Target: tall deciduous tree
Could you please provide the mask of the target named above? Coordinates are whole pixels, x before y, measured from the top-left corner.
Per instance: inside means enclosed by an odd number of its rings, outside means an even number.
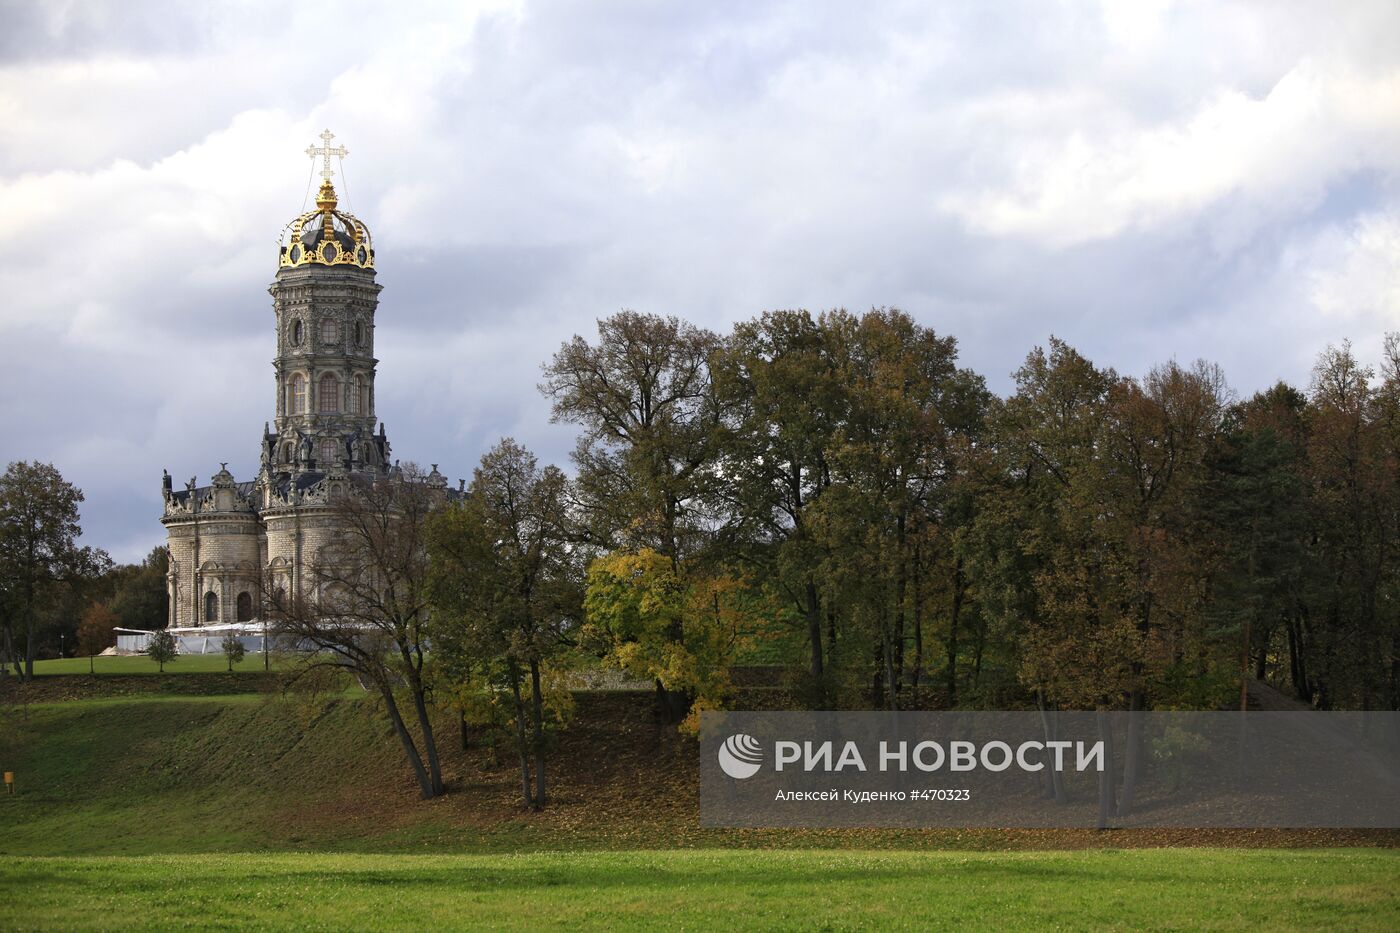
[[[77,631],[77,636],[80,650],[89,657],[90,673],[94,673],[93,657],[113,644],[115,632],[120,620],[105,603],[93,601],[84,612]]]
[[[833,332],[829,342],[838,347],[839,371],[849,390],[849,404],[831,452],[833,482],[819,506],[828,585],[853,636],[849,658],[874,657],[871,695],[875,704],[896,708],[905,689],[909,644],[921,645],[925,580],[920,571],[931,567],[920,547],[931,527],[956,520],[947,495],[958,470],[959,455],[982,416],[986,394],[979,377],[956,367],[956,342],[922,326],[900,310],[874,310],[857,318],[839,311],[823,317],[823,324]],[[938,568],[956,576],[956,561]]]
[[[733,533],[726,542],[740,559],[758,566],[762,579],[793,606],[806,631],[810,658],[808,673],[821,694],[829,650],[823,648],[823,625],[830,603],[823,598],[823,549],[813,524],[814,506],[832,483],[832,450],[849,404],[847,387],[827,322],[800,310],[766,313],[756,320],[738,324],[715,363],[716,387],[730,415],[722,435],[723,482],[715,486],[715,495],[733,519]]]
[[[0,647],[18,675],[31,679],[37,646],[36,626],[42,601],[52,596],[56,587],[99,574],[111,563],[105,552],[76,544],[80,534],[79,507],[84,495],[50,464],[20,461],[11,463],[0,480],[0,615]],[[22,635],[23,668],[18,643]]]
[[[485,681],[505,686],[513,705],[524,806],[538,810],[545,805],[547,732],[551,724],[546,682],[551,664],[579,620],[580,575],[567,515],[567,478],[554,466],[540,468],[534,455],[508,437],[482,457],[465,502],[434,517],[428,540],[433,569],[434,643],[444,675],[462,682]]]
[[[444,505],[447,490],[410,464],[393,474],[351,484],[334,502],[335,540],[313,559],[306,591],[299,591],[298,581],[269,576],[263,586],[265,605],[275,623],[275,635],[287,644],[315,648],[316,652],[303,655],[294,677],[329,667],[351,671],[379,696],[419,784],[421,797],[429,799],[445,792],[428,704],[426,668],[430,636],[430,585],[426,529],[432,512]],[[404,694],[418,726],[418,739],[411,734],[400,708],[400,690]]]
[[[720,342],[714,334],[676,319],[624,311],[599,322],[596,344],[577,336],[562,346],[545,368],[541,390],[553,400],[553,420],[578,424],[583,430],[573,456],[577,467],[576,493],[582,525],[592,543],[606,550],[650,548],[664,555],[679,572],[686,557],[701,550],[711,530],[703,509],[707,491],[716,480],[713,468],[722,414],[714,390],[709,363]],[[673,721],[683,716],[689,699],[669,692],[658,682],[657,691],[664,715]],[[678,642],[684,634],[676,627],[669,636]]]

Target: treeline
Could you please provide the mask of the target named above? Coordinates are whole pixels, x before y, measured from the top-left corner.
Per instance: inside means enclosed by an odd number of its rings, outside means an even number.
[[[541,389],[553,402],[553,419],[580,427],[570,478],[507,438],[484,457],[466,497],[453,508],[394,506],[404,514],[424,513],[423,544],[390,549],[425,557],[352,575],[376,592],[389,583],[402,624],[384,631],[403,659],[396,674],[373,672],[392,711],[394,678],[412,684],[425,750],[397,725],[426,797],[442,791],[422,691],[440,689],[469,721],[513,730],[526,806],[543,806],[548,735],[568,713],[568,669],[600,660],[655,684],[661,715],[692,730],[700,713],[732,702],[735,668],[761,661],[783,668],[789,695],[811,708],[1215,709],[1243,702],[1248,678],[1266,679],[1319,708],[1396,708],[1400,700],[1400,624],[1393,595],[1400,573],[1394,541],[1400,510],[1400,338],[1387,339],[1382,373],[1360,367],[1347,344],[1322,353],[1306,391],[1282,384],[1238,401],[1216,365],[1163,363],[1139,379],[1099,367],[1059,340],[1029,353],[1004,400],[957,362],[956,343],[895,310],[865,313],[774,311],[719,335],[676,319],[624,312],[601,321],[596,339],[573,338],[545,365]],[[300,614],[319,638],[327,616],[323,604]],[[399,496],[431,496],[430,479],[403,484]],[[386,613],[353,609],[354,599],[331,614],[367,620]],[[359,633],[330,633],[351,648]]]
[[[10,463],[0,479],[0,671],[31,677],[34,659],[97,652],[110,645],[114,626],[157,630],[168,618],[166,581],[167,551],[157,546],[140,565],[115,565],[103,550],[80,545],[79,507],[84,494],[49,463],[19,461]]]
[[[624,312],[600,321],[597,337],[571,339],[545,364],[541,386],[557,420],[580,428],[570,476],[507,438],[484,456],[465,498],[450,496],[443,476],[406,467],[342,497],[339,540],[308,567],[312,585],[290,591],[280,577],[264,580],[262,610],[292,643],[321,647],[296,673],[351,672],[380,696],[426,798],[444,791],[430,708],[445,701],[461,714],[463,740],[481,725],[513,732],[526,806],[543,806],[549,734],[566,718],[578,669],[612,665],[654,685],[661,716],[692,729],[699,713],[733,702],[735,670],[754,663],[780,667],[789,695],[810,708],[1217,708],[1239,702],[1247,677],[1265,679],[1320,709],[1400,709],[1400,553],[1400,336],[1387,338],[1380,373],[1360,365],[1347,344],[1321,353],[1307,388],[1280,385],[1238,400],[1215,365],[1166,362],[1137,378],[1099,367],[1059,340],[1029,352],[1006,399],[957,362],[957,343],[893,309],[866,313],[773,311],[720,335],[676,319]],[[0,485],[0,651],[18,670],[66,620],[156,628],[166,619],[163,548],[138,567],[112,569],[104,553],[76,547],[78,493],[48,466],[13,463]]]
[[[1400,339],[1388,338],[1381,373],[1360,366],[1347,344],[1322,353],[1306,390],[1282,384],[1239,401],[1215,365],[1166,362],[1138,379],[1099,367],[1057,339],[1027,355],[1005,400],[989,393],[981,376],[957,365],[956,343],[896,310],[863,313],[772,312],[718,335],[677,320],[624,312],[600,322],[597,339],[573,338],[547,363],[541,388],[553,401],[554,419],[581,427],[568,494],[576,541],[590,549],[579,643],[656,682],[672,715],[725,703],[732,666],[770,643],[786,645],[790,686],[813,707],[1003,707],[1033,702],[1070,708],[1215,707],[1238,699],[1244,674],[1273,682],[1319,708],[1400,708],[1400,553]]]

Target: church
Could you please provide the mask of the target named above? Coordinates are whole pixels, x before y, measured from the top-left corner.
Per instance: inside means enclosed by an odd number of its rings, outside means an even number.
[[[263,427],[258,475],[240,482],[223,463],[205,487],[193,480],[176,489],[167,472],[163,479],[163,517],[170,554],[168,577],[169,627],[179,629],[259,621],[263,579],[270,589],[301,597],[313,585],[308,570],[337,532],[332,499],[354,483],[398,473],[384,425],[376,420],[374,334],[378,297],[373,240],[365,223],[339,207],[330,159],[349,154],[327,130],[306,153],[321,162],[321,184],[312,210],[298,216],[285,226],[279,243],[278,268],[271,286],[276,349],[273,361],[274,419]],[[457,495],[434,465],[428,480],[454,499]]]

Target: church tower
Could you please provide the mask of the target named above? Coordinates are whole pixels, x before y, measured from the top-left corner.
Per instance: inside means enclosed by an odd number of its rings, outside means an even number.
[[[308,154],[322,157],[322,180],[313,211],[301,214],[285,227],[279,252],[279,269],[269,290],[273,298],[276,334],[274,428],[264,434],[262,461],[268,473],[384,472],[389,464],[389,446],[381,425],[375,433],[375,392],[374,321],[380,287],[375,281],[374,250],[369,230],[362,221],[340,208],[332,180],[331,157],[347,155],[343,147],[330,147],[331,133],[322,133],[323,147],[309,147]]]
[[[193,477],[179,489],[168,473],[162,478],[163,514],[171,557],[167,581],[170,603],[169,627],[188,631],[213,625],[249,626],[264,618],[275,595],[316,598],[321,584],[315,571],[344,530],[336,507],[340,496],[378,477],[401,482],[383,425],[376,419],[374,334],[380,286],[375,282],[375,253],[368,226],[339,206],[330,160],[347,155],[327,130],[306,153],[321,162],[321,182],[313,210],[299,215],[285,227],[278,247],[278,267],[269,290],[273,301],[275,335],[273,419],[264,426],[258,474],[251,480],[239,482],[223,463],[205,487]],[[461,496],[434,467],[424,480],[449,499]],[[209,638],[182,641],[182,650],[206,650]]]

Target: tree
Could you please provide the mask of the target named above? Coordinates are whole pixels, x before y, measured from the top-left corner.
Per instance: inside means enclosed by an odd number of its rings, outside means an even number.
[[[578,469],[575,492],[589,543],[606,550],[650,548],[666,557],[679,572],[686,557],[700,551],[710,535],[703,508],[707,492],[718,479],[713,470],[719,426],[723,415],[715,394],[709,363],[720,342],[714,334],[675,319],[624,311],[598,322],[598,343],[590,344],[579,335],[563,345],[545,368],[540,390],[553,400],[552,420],[578,424],[584,429],[573,456]],[[670,692],[658,680],[657,693],[664,717],[675,722],[684,716],[690,698]],[[668,634],[677,642],[683,634],[678,627]]]
[[[431,634],[430,582],[426,535],[430,515],[446,502],[445,482],[427,477],[411,464],[388,475],[358,479],[332,503],[331,516],[338,533],[309,566],[306,581],[269,576],[263,581],[263,602],[274,622],[273,633],[287,644],[311,646],[291,675],[294,679],[327,669],[350,671],[378,695],[413,770],[424,800],[444,793],[438,753],[428,707],[426,665]],[[416,741],[405,722],[397,697],[402,689],[417,722],[420,739]]]
[[[1399,705],[1392,654],[1400,624],[1392,608],[1396,568],[1394,541],[1400,533],[1400,480],[1395,467],[1395,399],[1397,388],[1391,355],[1381,387],[1372,386],[1374,371],[1359,364],[1348,343],[1325,349],[1314,368],[1310,396],[1306,467],[1314,522],[1313,558],[1323,573],[1312,574],[1308,586],[1311,608],[1307,625],[1316,703],[1322,707],[1394,708]]]
[[[98,575],[111,563],[103,551],[76,545],[80,533],[78,505],[84,500],[80,489],[67,482],[53,465],[20,461],[11,463],[0,480],[0,615],[0,648],[21,676],[31,679],[37,645],[36,624],[42,602],[63,584]],[[21,670],[17,644],[22,630],[24,666]]]
[[[916,323],[909,315],[895,309],[875,309],[857,318],[839,311],[823,317],[823,325],[831,330],[840,376],[848,388],[848,406],[829,456],[833,481],[815,510],[826,557],[824,570],[833,610],[843,617],[851,636],[845,662],[865,670],[873,704],[897,709],[906,691],[909,646],[921,665],[926,597],[947,582],[949,634],[955,633],[967,589],[957,561],[932,561],[936,529],[951,535],[954,523],[967,520],[951,503],[950,490],[961,469],[962,454],[977,431],[987,395],[978,376],[956,367],[956,342]]]
[[[158,663],[160,672],[163,673],[165,663],[173,661],[178,657],[178,646],[175,637],[165,628],[152,633],[145,652],[150,658]]]
[[[507,437],[484,455],[462,506],[445,509],[433,518],[428,539],[434,584],[434,643],[444,675],[459,685],[484,681],[504,688],[512,700],[524,806],[538,810],[546,804],[547,729],[558,720],[546,691],[550,665],[579,617],[578,559],[570,545],[566,476],[554,466],[540,468],[534,454]]]
[[[714,363],[717,390],[729,413],[720,440],[725,481],[713,489],[735,524],[731,538],[738,558],[759,567],[765,582],[792,604],[806,630],[810,657],[808,671],[819,697],[825,694],[826,653],[823,649],[823,552],[813,526],[814,506],[831,484],[831,452],[849,403],[847,386],[831,343],[828,319],[815,320],[807,311],[767,312],[757,320],[738,324]]]
[[[728,575],[679,574],[665,556],[646,548],[636,553],[618,551],[595,560],[589,568],[585,608],[589,635],[600,642],[608,659],[638,677],[654,679],[672,692],[683,692],[694,699],[690,713],[681,724],[682,732],[697,733],[701,712],[722,708],[732,688],[730,670],[751,629],[751,601],[743,581]],[[674,631],[681,631],[681,639],[671,637]]]
[[[114,631],[120,621],[105,603],[93,601],[84,612],[77,633],[80,648],[90,659],[90,674],[95,672],[92,658],[113,643]]]
[[[1309,544],[1316,539],[1312,529],[1314,510],[1306,472],[1306,396],[1281,382],[1229,410],[1211,457],[1200,509],[1207,525],[1202,532],[1217,544],[1219,569],[1206,612],[1221,631],[1239,631],[1240,677],[1266,679],[1275,643],[1281,640],[1276,656],[1287,658],[1287,675],[1296,696],[1307,701],[1313,698],[1304,626]]]
[[[114,569],[115,587],[111,601],[111,607],[126,628],[154,630],[165,626],[169,619],[169,603],[167,577],[169,553],[165,546],[156,546],[140,564]]]
[[[228,671],[232,672],[234,665],[241,662],[245,655],[245,647],[239,635],[233,631],[228,631],[221,640],[221,651],[225,654],[228,664]]]

